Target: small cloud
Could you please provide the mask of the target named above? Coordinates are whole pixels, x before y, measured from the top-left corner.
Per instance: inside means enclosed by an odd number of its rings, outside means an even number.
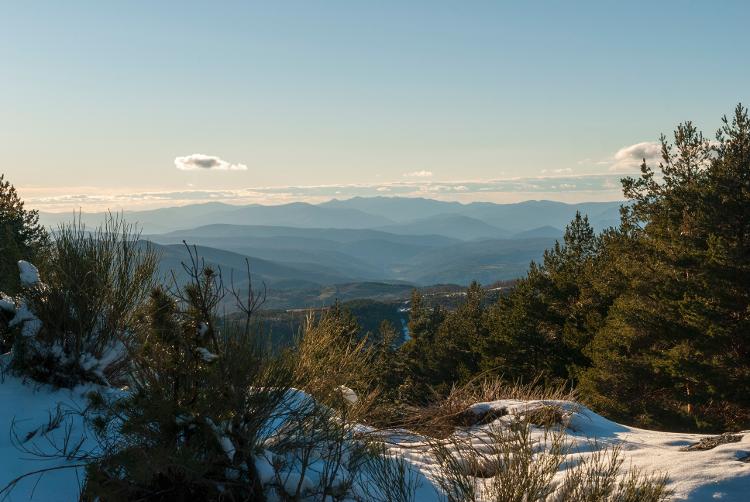
[[[657,142],[641,142],[619,149],[615,154],[609,169],[611,171],[631,171],[637,169],[645,159],[647,163],[651,163],[658,162],[661,156],[661,144]]]
[[[389,192],[390,190],[390,188],[386,186],[381,186],[376,189],[377,192]]]
[[[404,177],[417,178],[421,178],[432,177],[433,173],[431,171],[423,170],[419,170],[421,171],[416,171],[405,173],[403,175]]]
[[[176,168],[182,170],[223,170],[242,171],[247,170],[247,166],[243,164],[233,164],[215,156],[200,154],[193,154],[186,156],[176,157],[174,161]]]

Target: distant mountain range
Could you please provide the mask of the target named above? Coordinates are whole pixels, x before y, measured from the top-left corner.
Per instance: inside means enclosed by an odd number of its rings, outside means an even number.
[[[245,258],[249,259],[254,278],[267,284],[272,293],[272,304],[277,307],[320,306],[336,299],[393,297],[407,294],[412,285],[451,284],[466,285],[474,279],[486,284],[523,276],[531,260],[539,260],[544,250],[562,236],[564,228],[578,210],[587,215],[597,231],[618,224],[620,202],[568,204],[549,201],[530,201],[514,204],[473,203],[465,204],[418,198],[373,197],[331,201],[320,204],[296,203],[272,206],[253,205],[241,206],[213,203],[124,213],[125,219],[139,225],[144,231],[143,238],[153,242],[162,255],[161,269],[163,274],[175,269],[179,281],[183,278],[180,264],[188,258],[183,242],[197,245],[199,253],[208,262],[233,275],[238,286],[245,287]],[[41,223],[52,226],[71,219],[73,214],[41,213]],[[87,225],[97,225],[105,216],[101,213],[84,214],[80,216]]]
[[[594,227],[599,230],[618,223],[620,202],[602,202],[569,204],[551,201],[529,201],[511,204],[480,202],[465,204],[420,198],[378,197],[357,197],[346,200],[332,200],[318,205],[299,202],[269,206],[257,204],[238,206],[215,202],[143,211],[125,211],[128,220],[139,224],[145,233],[162,233],[218,223],[246,225],[281,226],[304,228],[368,229],[398,230],[400,225],[418,227],[422,224],[432,226],[432,230],[419,233],[434,233],[449,232],[469,221],[456,217],[461,216],[475,220],[470,224],[477,229],[468,234],[494,238],[505,237],[546,226],[562,229],[573,217],[577,210],[588,215]],[[48,226],[72,219],[73,213],[41,213],[41,221]],[[103,213],[82,213],[82,219],[89,224],[102,221]],[[488,226],[480,229],[481,222]]]

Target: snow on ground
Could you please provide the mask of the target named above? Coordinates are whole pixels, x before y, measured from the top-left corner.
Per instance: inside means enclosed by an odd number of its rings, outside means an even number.
[[[668,473],[675,500],[704,501],[750,501],[750,463],[739,460],[750,454],[750,430],[739,441],[720,445],[705,451],[681,451],[685,447],[698,442],[704,435],[656,432],[624,426],[610,421],[575,403],[560,401],[526,401],[504,400],[474,405],[472,409],[478,413],[503,409],[507,413],[497,420],[507,421],[545,405],[557,405],[568,413],[569,423],[565,436],[573,447],[571,455],[585,456],[594,449],[619,444],[622,448],[626,466],[630,465],[652,471]],[[18,378],[6,375],[0,383],[0,487],[18,475],[44,468],[65,465],[65,461],[39,459],[18,450],[10,434],[13,423],[21,438],[45,426],[59,405],[67,409],[85,406],[85,395],[91,388],[81,387],[71,390],[52,390],[47,387],[25,383]],[[8,500],[77,501],[81,470],[66,469],[47,474],[40,479],[32,477],[22,482],[11,494]],[[416,435],[396,431],[387,434],[390,440],[402,444],[398,449],[417,470],[421,485],[417,493],[417,502],[431,502],[440,500],[437,490],[429,480],[433,467],[433,461],[424,442]],[[490,425],[482,425],[458,432],[479,441]],[[72,420],[72,435],[79,437],[85,432],[80,421]],[[37,435],[25,444],[35,444],[50,452],[50,446]],[[63,439],[65,426],[52,433],[52,438]],[[294,399],[302,399],[296,393]]]
[[[575,466],[575,457],[584,457],[594,450],[619,445],[622,449],[625,469],[630,466],[642,469],[646,472],[665,473],[669,476],[669,485],[675,501],[750,501],[750,462],[740,460],[750,455],[750,431],[736,434],[742,436],[741,441],[720,445],[705,451],[682,451],[683,448],[696,443],[708,435],[651,431],[621,425],[611,421],[576,403],[561,401],[529,401],[501,400],[493,402],[476,404],[472,408],[478,415],[491,410],[504,410],[507,414],[497,420],[507,422],[543,406],[558,406],[567,412],[569,424],[565,432],[565,439],[571,447],[568,457]],[[433,463],[429,455],[425,455],[426,445],[415,438],[402,441],[409,444],[411,452],[407,455],[410,461],[423,472],[429,472]],[[480,445],[487,440],[486,431],[492,424],[473,427],[463,432],[473,443]],[[539,429],[532,435],[541,438],[543,432]],[[565,476],[562,471],[557,477]]]
[[[61,412],[85,406],[85,394],[93,389],[81,386],[71,390],[53,390],[49,387],[25,383],[20,379],[6,374],[0,378],[0,491],[9,482],[18,476],[37,470],[72,465],[76,463],[58,459],[42,459],[16,448],[19,439],[27,449],[37,449],[50,454],[55,447],[40,435],[50,422],[50,417],[55,415],[59,404]],[[20,482],[5,500],[12,501],[36,500],[48,502],[78,501],[80,469],[62,469],[39,476],[32,476]],[[69,414],[57,429],[48,435],[58,445],[62,444],[68,424],[73,438],[82,438],[85,432],[81,420]],[[32,434],[31,438],[24,442]]]

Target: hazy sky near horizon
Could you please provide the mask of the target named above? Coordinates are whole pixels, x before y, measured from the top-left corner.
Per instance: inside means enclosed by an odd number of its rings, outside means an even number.
[[[294,200],[316,201],[360,195],[417,195],[462,201],[485,200],[504,202],[543,198],[570,201],[619,199],[618,177],[635,170],[640,157],[655,158],[658,134],[671,132],[678,122],[691,119],[711,135],[737,102],[750,99],[749,1],[572,2],[300,1],[267,2],[38,2],[1,2],[0,167],[33,207],[47,210],[144,208],[204,201],[279,203]]]

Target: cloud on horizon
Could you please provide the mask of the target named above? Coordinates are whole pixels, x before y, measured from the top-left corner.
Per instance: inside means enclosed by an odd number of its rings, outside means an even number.
[[[404,173],[402,177],[413,178],[424,178],[431,177],[433,176],[433,172],[425,170],[419,170],[421,171],[416,171]]]
[[[191,170],[195,171],[200,170],[209,171],[207,170],[236,171],[243,171],[247,170],[247,166],[243,164],[236,164],[230,163],[216,156],[195,153],[187,156],[179,156],[175,158],[174,163],[177,169],[182,170]]]
[[[649,165],[657,164],[661,158],[661,143],[651,141],[649,142],[642,142],[627,146],[620,149],[614,154],[609,170],[615,172],[628,172],[638,170],[644,159]]]
[[[418,179],[366,184],[340,184],[305,186],[275,186],[228,189],[157,191],[128,191],[104,193],[101,189],[87,188],[60,188],[57,193],[44,192],[30,195],[27,199],[28,206],[46,211],[71,211],[80,208],[91,211],[152,208],[204,202],[223,202],[231,204],[278,204],[302,201],[315,203],[337,198],[384,196],[419,197],[463,201],[516,202],[520,200],[545,199],[572,201],[621,200],[620,175],[613,173],[599,175],[565,175],[486,180],[439,181]]]

